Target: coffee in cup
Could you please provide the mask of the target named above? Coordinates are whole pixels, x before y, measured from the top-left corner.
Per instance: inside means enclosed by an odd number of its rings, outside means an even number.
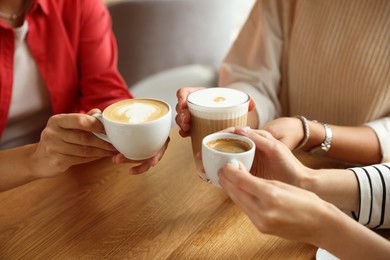
[[[101,113],[97,113],[93,115],[103,123],[107,135],[97,133],[93,133],[98,137],[108,142],[112,143],[114,147],[128,159],[137,160],[141,160],[149,158],[155,155],[163,146],[168,138],[171,124],[171,109],[168,103],[161,100],[149,98],[134,98],[120,101],[110,105]]]
[[[209,88],[200,90],[190,93],[187,99],[189,109],[191,116],[191,136],[192,148],[198,173],[202,180],[209,181],[208,177],[202,170],[202,162],[195,156],[201,151],[202,145],[202,140],[205,136],[232,126],[247,126],[247,116],[250,97],[245,93],[238,90],[227,88],[217,87],[215,88]]]
[[[221,139],[212,140],[205,144],[209,147],[214,150],[227,153],[240,153],[245,152],[251,149],[250,145],[248,143],[238,139],[226,138],[219,138]]]
[[[248,171],[252,165],[255,153],[255,145],[253,141],[247,137],[235,134],[218,132],[220,133],[211,134],[205,137],[202,142],[202,162],[206,174],[211,183],[217,187],[220,187],[219,182],[218,172],[226,163],[230,163],[237,168],[239,167],[239,162],[241,162]]]

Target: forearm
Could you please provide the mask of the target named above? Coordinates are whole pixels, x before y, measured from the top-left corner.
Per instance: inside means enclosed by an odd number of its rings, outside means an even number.
[[[29,163],[30,157],[35,145],[27,145],[25,146],[16,148],[2,151],[0,151],[0,192],[19,186],[34,180],[39,177],[34,176]]]
[[[335,205],[340,209],[348,211],[359,211],[359,189],[358,182],[355,175],[352,170],[338,169],[330,169],[312,170],[307,168],[307,174],[303,175],[299,185],[300,187],[313,192],[323,199]]]
[[[380,145],[377,137],[373,129],[365,126],[353,127],[330,125],[333,135],[330,149],[326,154],[327,157],[347,162],[361,164],[373,164],[381,162],[382,157]],[[317,146],[323,142],[325,138],[325,130],[322,124],[311,121],[309,121],[310,133],[310,138],[302,150],[308,151],[313,147]]]
[[[317,246],[325,249],[341,259],[389,259],[390,253],[390,242],[352,219],[341,212],[335,209],[325,212],[324,223],[328,223],[322,232],[320,240],[318,242]]]

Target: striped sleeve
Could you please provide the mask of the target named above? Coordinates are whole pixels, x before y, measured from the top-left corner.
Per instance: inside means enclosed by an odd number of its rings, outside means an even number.
[[[350,168],[355,174],[359,183],[360,199],[360,208],[358,214],[355,214],[355,219],[360,223],[370,228],[390,228],[390,163],[383,163],[385,164],[380,164],[363,167]]]

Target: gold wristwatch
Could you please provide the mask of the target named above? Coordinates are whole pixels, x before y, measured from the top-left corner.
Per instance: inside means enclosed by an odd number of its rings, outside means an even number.
[[[318,146],[311,148],[309,152],[310,154],[318,156],[323,156],[330,148],[333,135],[332,131],[328,124],[322,123],[325,129],[325,140]],[[317,121],[312,121],[315,122]]]

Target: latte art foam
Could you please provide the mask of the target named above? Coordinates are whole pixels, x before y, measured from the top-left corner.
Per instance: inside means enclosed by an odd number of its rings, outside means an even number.
[[[124,102],[120,102],[108,108],[105,112],[105,116],[110,120],[122,123],[137,124],[149,122],[157,119],[165,115],[168,111],[168,107],[161,102],[155,100],[141,99],[136,99],[132,100],[128,100]]]
[[[121,118],[124,117],[126,118],[128,123],[139,123],[146,122],[152,120],[156,117],[153,116],[158,113],[158,109],[155,107],[147,104],[139,103],[135,102],[135,103],[121,107],[116,111],[115,110],[116,116]]]

